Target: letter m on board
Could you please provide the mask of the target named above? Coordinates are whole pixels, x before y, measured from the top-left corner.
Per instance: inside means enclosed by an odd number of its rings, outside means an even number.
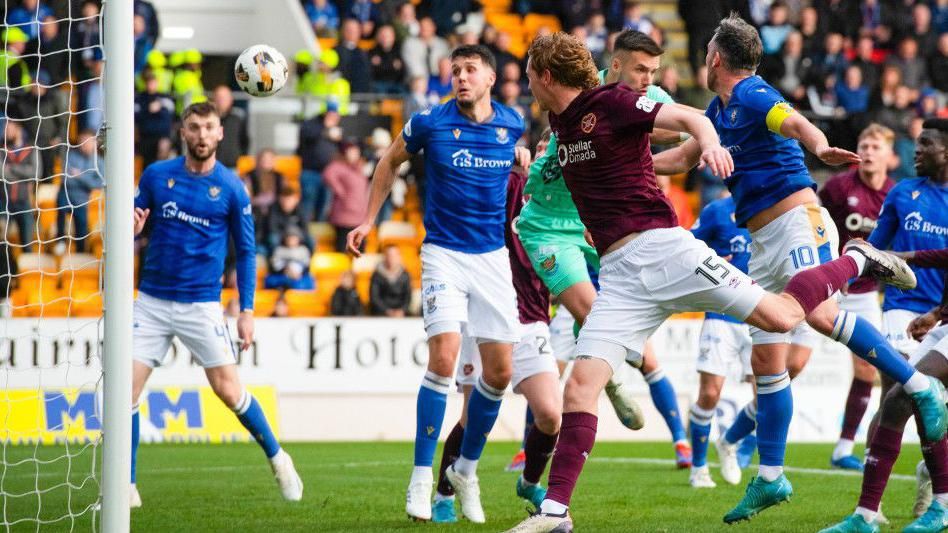
[[[152,424],[158,429],[166,429],[166,415],[171,418],[178,418],[184,414],[188,428],[199,428],[203,426],[199,391],[194,390],[190,391],[183,391],[176,402],[170,399],[166,393],[161,391],[148,392],[149,418]]]
[[[85,391],[77,394],[74,401],[70,402],[68,397],[61,391],[44,391],[44,399],[46,422],[46,430],[51,431],[62,431],[68,429],[68,426],[76,421],[82,416],[86,430],[101,430],[101,422],[96,412],[95,391]]]

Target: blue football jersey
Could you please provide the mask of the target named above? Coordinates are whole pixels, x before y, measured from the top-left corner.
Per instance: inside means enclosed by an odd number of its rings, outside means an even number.
[[[741,81],[735,86],[727,106],[723,106],[720,97],[715,97],[706,111],[720,138],[721,143],[730,153],[734,161],[734,173],[724,181],[734,197],[737,224],[742,227],[756,214],[772,206],[794,192],[809,187],[815,190],[816,186],[805,165],[803,152],[797,141],[780,135],[780,126],[792,109],[781,94],[758,76],[751,76]]]
[[[417,113],[405,124],[402,134],[410,154],[425,150],[426,208],[424,216],[425,242],[466,253],[485,253],[504,247],[505,205],[508,176],[514,163],[514,147],[524,130],[524,118],[511,108],[492,101],[493,117],[485,123],[475,123],[460,113],[454,99],[427,110]]]
[[[721,257],[730,256],[730,263],[743,272],[747,274],[750,255],[751,234],[744,228],[739,228],[736,222],[734,198],[729,196],[712,202],[706,205],[695,222],[691,230],[695,237],[703,241]],[[725,314],[711,313],[706,313],[706,318],[719,319],[737,323],[742,322]]]
[[[910,251],[948,248],[948,189],[926,178],[915,178],[901,181],[889,193],[884,202],[876,227],[868,238],[869,242],[878,248],[899,251]],[[917,287],[909,291],[903,291],[886,285],[883,311],[897,309],[925,313],[941,303],[944,286],[943,272],[934,268],[913,268],[918,281]]]
[[[221,284],[229,238],[233,238],[236,250],[238,286],[241,310],[252,310],[256,278],[255,235],[250,200],[244,186],[234,173],[218,162],[209,174],[194,175],[185,168],[185,157],[150,164],[142,174],[135,198],[135,207],[151,210],[149,220],[151,231],[140,282],[139,290],[153,297],[179,302],[204,302],[220,300]]]

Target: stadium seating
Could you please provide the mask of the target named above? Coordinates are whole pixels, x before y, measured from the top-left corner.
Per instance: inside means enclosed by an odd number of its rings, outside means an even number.
[[[308,230],[316,245],[316,252],[320,253],[325,252],[331,252],[335,251],[335,243],[336,233],[335,229],[331,224],[324,222],[310,222]]]

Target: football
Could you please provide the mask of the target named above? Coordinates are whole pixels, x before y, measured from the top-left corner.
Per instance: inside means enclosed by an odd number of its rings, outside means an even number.
[[[245,92],[258,97],[266,97],[275,94],[285,85],[288,75],[288,68],[286,60],[279,51],[268,45],[258,44],[245,49],[238,57],[234,68],[234,72],[237,83]]]

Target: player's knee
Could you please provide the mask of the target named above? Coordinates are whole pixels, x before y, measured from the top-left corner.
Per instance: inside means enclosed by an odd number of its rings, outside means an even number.
[[[493,366],[483,368],[483,380],[489,385],[494,388],[504,390],[509,384],[512,377],[512,369],[510,365],[491,365]]]
[[[552,435],[559,432],[562,416],[561,410],[556,408],[552,405],[542,407],[538,410],[533,411],[534,417],[534,424],[539,430],[548,435]]]
[[[228,407],[232,409],[237,406],[241,399],[243,392],[242,387],[236,382],[228,380],[221,380],[211,383],[213,390],[220,400]]]
[[[595,389],[591,384],[579,378],[574,373],[567,382],[564,392],[564,411],[568,408],[571,410],[583,410],[588,408],[596,403],[600,391]]]
[[[696,404],[703,409],[712,409],[716,407],[720,398],[720,391],[717,387],[703,386],[699,389],[698,398]]]
[[[837,312],[834,307],[823,306],[819,306],[806,317],[806,322],[817,331],[824,334],[828,334],[832,332]]]

